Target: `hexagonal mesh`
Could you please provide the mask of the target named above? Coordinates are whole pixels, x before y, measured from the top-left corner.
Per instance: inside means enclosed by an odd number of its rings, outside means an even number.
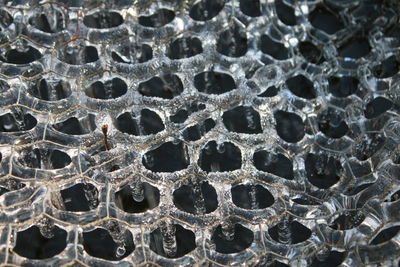
[[[111,1],[79,0],[50,1],[2,0],[0,11],[0,153],[1,158],[0,199],[0,261],[5,264],[28,266],[173,266],[177,265],[220,266],[225,265],[268,266],[397,266],[400,255],[400,149],[400,74],[400,3],[395,0],[204,0],[182,1],[116,0]]]

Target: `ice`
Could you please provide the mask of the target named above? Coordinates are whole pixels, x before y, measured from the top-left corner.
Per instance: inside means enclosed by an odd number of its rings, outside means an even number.
[[[30,0],[6,1],[0,3],[0,258],[3,265],[41,266],[196,266],[398,266],[400,258],[399,234],[400,220],[400,107],[400,2],[393,0],[181,0],[113,0],[109,1],[83,0],[46,1]]]

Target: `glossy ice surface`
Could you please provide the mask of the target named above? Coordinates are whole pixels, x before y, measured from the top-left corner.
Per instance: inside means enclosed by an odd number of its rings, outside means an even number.
[[[398,266],[400,255],[400,74],[400,3],[396,0],[181,0],[114,0],[110,1],[78,0],[51,1],[1,0],[0,6],[0,263],[32,266]]]

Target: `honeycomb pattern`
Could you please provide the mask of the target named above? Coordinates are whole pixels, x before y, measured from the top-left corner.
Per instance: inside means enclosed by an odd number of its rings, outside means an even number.
[[[182,1],[114,0],[110,1],[80,0],[47,1],[3,0],[0,4],[0,260],[6,266],[342,266],[398,266],[400,257],[400,116],[400,3],[396,0],[316,0],[310,1],[278,0],[192,0]]]

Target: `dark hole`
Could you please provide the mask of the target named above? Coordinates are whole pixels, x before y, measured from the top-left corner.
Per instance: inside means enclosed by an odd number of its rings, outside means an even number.
[[[150,16],[140,16],[139,18],[139,22],[142,26],[159,28],[171,22],[175,17],[175,15],[173,11],[166,9],[160,9]]]
[[[301,205],[319,205],[321,204],[317,201],[311,198],[306,195],[300,195],[302,196],[292,199],[293,203],[294,202]]]
[[[192,57],[203,52],[202,44],[200,40],[198,38],[192,37],[187,37],[185,38],[181,38],[177,39],[170,44],[169,49],[167,53],[167,56],[172,59],[179,59]]]
[[[143,165],[148,169],[154,172],[173,172],[181,170],[187,168],[190,163],[187,155],[186,146],[181,142],[175,144],[171,142],[166,142],[168,143],[164,143],[159,147],[147,152],[143,157],[142,160]]]
[[[62,31],[65,27],[64,20],[62,13],[58,11],[53,11],[49,13],[51,14],[43,14],[45,13],[34,15],[33,17],[29,18],[29,24],[30,24],[37,29],[47,33],[54,33]]]
[[[275,86],[271,86],[267,88],[262,94],[258,95],[260,97],[272,97],[277,95],[279,91],[279,89]]]
[[[10,85],[5,81],[0,79],[0,93],[2,93],[8,91],[10,89]]]
[[[19,51],[16,49],[12,49],[6,52],[5,55],[6,56],[0,55],[0,59],[4,62],[14,64],[28,64],[41,58],[42,56],[40,52],[36,49],[30,46],[29,46],[24,49],[24,51]]]
[[[398,23],[393,23],[395,24],[387,28],[384,32],[386,37],[394,38],[399,39],[400,39],[400,27]]]
[[[142,109],[141,112],[140,125],[144,134],[147,135],[151,134],[155,134],[161,131],[165,128],[162,120],[157,113],[148,109]]]
[[[13,18],[7,11],[0,9],[0,32],[3,29],[7,28],[12,22],[13,24]]]
[[[304,137],[305,133],[304,124],[300,116],[294,113],[278,110],[274,115],[276,122],[276,131],[280,138],[287,142],[291,143],[295,143],[299,141]]]
[[[307,177],[311,184],[319,188],[326,189],[332,186],[340,180],[340,174],[342,170],[342,167],[339,160],[336,160],[334,157],[328,156],[325,154],[318,154],[309,153],[305,160],[305,168],[307,175]]]
[[[393,55],[384,60],[378,65],[373,68],[372,71],[375,77],[380,78],[388,78],[393,76],[398,73],[400,68],[400,64],[395,55]]]
[[[384,91],[389,89],[389,86],[387,82],[383,81],[377,81],[376,84],[376,90],[379,91]]]
[[[331,250],[329,253],[324,259],[318,259],[316,256],[309,267],[322,267],[320,266],[329,267],[335,267],[340,265],[344,260],[346,256],[346,252],[341,252]]]
[[[39,75],[43,72],[45,71],[42,64],[35,64],[37,65],[33,65],[26,69],[22,71],[22,77],[27,78],[32,78]]]
[[[165,129],[163,122],[156,112],[146,109],[142,109],[140,117],[138,124],[138,118],[135,118],[133,114],[129,112],[126,112],[117,117],[116,127],[119,131],[133,135],[146,135],[155,134]]]
[[[237,25],[235,24],[228,29],[221,33],[217,41],[217,52],[226,56],[233,57],[240,57],[245,55],[247,51],[247,40],[246,31],[245,31]]]
[[[333,76],[328,78],[329,86],[329,90],[332,95],[336,97],[345,97],[349,96],[353,94],[357,91],[358,87],[359,81],[356,77],[337,77]]]
[[[236,85],[234,80],[230,75],[223,73],[211,71],[204,72],[197,74],[194,78],[194,85],[198,91],[203,93],[210,94],[215,94],[219,95],[230,91],[236,89]]]
[[[330,108],[328,108],[321,112],[318,116],[318,124],[319,130],[327,136],[331,138],[339,138],[343,137],[347,133],[349,129],[346,123],[342,118],[334,109]]]
[[[396,201],[400,199],[400,190],[399,190],[395,192],[390,196],[390,197],[389,199],[384,202],[392,202]]]
[[[225,0],[202,0],[191,7],[189,14],[190,17],[195,20],[200,21],[205,21],[209,20],[218,15],[218,14],[223,8],[225,4]]]
[[[139,93],[145,96],[154,97],[158,97],[166,99],[171,99],[179,95],[183,92],[183,85],[180,79],[177,75],[171,74],[166,74],[159,77],[154,77],[149,80],[145,82],[140,83],[138,89]]]
[[[295,95],[302,98],[307,99],[311,99],[316,98],[316,93],[314,87],[313,82],[303,75],[300,74],[290,78],[286,80],[286,84],[290,91]]]
[[[364,112],[366,119],[371,119],[379,116],[392,108],[392,102],[389,100],[383,97],[378,97],[366,104],[366,107]]]
[[[175,255],[170,256],[164,251],[163,244],[163,237],[160,228],[155,229],[150,235],[150,249],[156,253],[164,257],[173,258],[177,258],[181,257],[190,252],[196,248],[195,235],[192,231],[188,230],[177,224],[175,224],[175,233],[176,243],[177,249]]]
[[[113,165],[110,169],[109,172],[113,172],[118,170],[121,168],[117,165]]]
[[[189,127],[183,131],[183,136],[186,141],[195,141],[201,139],[201,137],[211,130],[216,125],[214,120],[210,118],[209,118],[204,121],[203,122],[190,127]]]
[[[160,194],[159,190],[155,187],[147,183],[142,183],[143,189],[143,201],[136,201],[132,194],[132,188],[128,185],[124,186],[121,190],[115,193],[115,202],[117,206],[124,211],[130,213],[141,213],[155,208],[159,205],[160,199]]]
[[[366,56],[370,51],[371,48],[368,41],[369,40],[364,37],[354,37],[338,48],[339,56],[342,57],[346,57],[356,59]]]
[[[91,46],[78,46],[76,47],[66,47],[61,51],[59,55],[59,59],[64,62],[71,65],[80,65],[89,63],[97,61],[99,59],[98,55],[97,50],[95,47]]]
[[[71,158],[64,152],[57,150],[45,149],[41,149],[35,148],[35,149],[23,151],[21,159],[20,157],[20,162],[25,166],[30,168],[47,169],[47,170],[54,169],[59,169],[65,167],[71,163]]]
[[[262,52],[271,56],[276,59],[280,60],[284,60],[289,58],[289,50],[281,43],[277,42],[273,40],[267,35],[262,35],[261,38],[261,50]]]
[[[275,6],[278,18],[285,24],[291,26],[297,25],[296,24],[296,20],[294,8],[285,4],[283,0],[275,0]]]
[[[239,185],[231,187],[232,200],[235,205],[241,208],[246,209],[262,209],[266,208],[270,206],[274,203],[274,198],[270,192],[267,189],[260,185],[248,185],[243,184]]]
[[[119,97],[127,93],[127,85],[122,79],[116,78],[111,79],[113,80],[108,80],[103,83],[104,82],[98,81],[97,81],[91,84],[90,87],[85,90],[85,94],[90,97],[92,98],[101,99],[111,99]]]
[[[323,54],[323,51],[318,47],[312,43],[307,41],[305,42],[301,42],[299,45],[299,50],[300,52],[306,60],[312,63],[316,64],[320,64],[324,61],[325,61]]]
[[[153,58],[153,55],[152,48],[148,45],[143,44],[141,48],[141,53],[139,54],[140,56],[138,58],[139,63],[143,63],[148,61]]]
[[[25,188],[26,185],[18,180],[10,178],[8,178],[0,187],[0,196],[8,192],[15,191],[20,189]],[[2,159],[2,154],[0,152],[0,163]]]
[[[318,5],[309,15],[309,19],[312,25],[312,26],[325,32],[329,34],[333,34],[340,30],[344,28],[343,24],[336,14],[335,14],[323,6],[322,5]]]
[[[101,11],[90,15],[85,16],[83,20],[83,22],[87,27],[91,28],[104,29],[109,28],[116,27],[123,23],[123,19],[121,15],[120,14],[116,12],[111,12]]]
[[[260,5],[260,1],[258,0],[240,0],[240,9],[244,14],[252,17],[256,17],[261,15]]]
[[[278,154],[268,152],[263,150],[255,152],[253,156],[254,165],[257,169],[262,171],[271,173],[278,176],[291,180],[294,178],[293,171],[293,165],[291,161],[281,153],[276,153]]]
[[[35,84],[31,87],[29,91],[33,96],[43,100],[50,101],[55,101],[59,100],[64,99],[70,96],[72,92],[70,88],[70,86],[68,82],[61,80],[60,80],[53,82],[47,82],[47,80],[43,78],[38,80],[37,80]]]
[[[241,133],[253,134],[262,133],[262,130],[260,122],[260,114],[251,107],[239,106],[224,112],[223,117],[223,122],[228,131],[234,132]]]
[[[362,184],[362,185],[349,188],[345,193],[345,195],[350,196],[356,195],[357,194],[367,188],[374,184],[375,183],[364,183],[366,184]]]
[[[252,243],[254,239],[254,233],[249,229],[245,227],[240,224],[234,224],[234,235],[232,240],[227,239],[223,233],[221,225],[216,228],[212,236],[212,240],[216,246],[216,251],[220,253],[227,254],[236,253],[244,250],[249,247]]]
[[[77,135],[87,134],[95,130],[96,128],[95,120],[95,116],[91,114],[88,115],[88,116],[83,119],[79,120],[77,118],[73,117],[68,119],[64,121],[53,125],[54,129],[61,132],[66,134]]]
[[[33,128],[37,125],[37,120],[31,115],[27,113],[20,112],[16,112],[10,113],[0,116],[0,132],[14,132],[31,130]]]
[[[394,164],[400,164],[400,151],[396,152],[393,156],[393,159],[392,160]]]
[[[351,211],[346,211],[336,218],[333,222],[329,227],[336,230],[346,230],[354,228],[358,226],[364,221],[365,217],[362,213],[361,211],[353,210]]]
[[[194,101],[188,104],[190,105],[188,107],[190,112],[197,112],[205,109],[206,107],[207,106],[203,103],[200,103],[196,101]]]
[[[268,230],[268,232],[271,238],[277,242],[282,243],[283,243],[280,234],[281,236],[280,231],[285,232],[285,235],[288,231],[290,237],[289,244],[295,244],[300,243],[307,240],[311,235],[312,233],[310,229],[300,223],[296,221],[291,221],[288,226],[288,229],[279,229],[279,225],[278,224]]]
[[[386,242],[390,240],[395,236],[397,235],[400,230],[400,226],[394,226],[385,229],[379,232],[379,234],[372,240],[370,244],[373,245],[377,245]]]
[[[374,133],[370,134],[365,134],[360,141],[356,142],[354,145],[354,154],[356,158],[362,161],[369,159],[371,157],[384,146],[386,139],[384,135],[379,133]]]
[[[8,192],[10,192],[10,190],[4,187],[0,187],[0,196]]]
[[[175,206],[179,209],[187,212],[193,214],[197,214],[210,213],[217,209],[218,205],[217,194],[215,189],[206,181],[205,181],[195,185],[183,185],[179,188],[173,192],[173,201]]]
[[[116,124],[116,128],[121,132],[133,135],[140,135],[140,131],[139,126],[137,122],[137,118],[134,117],[132,113],[128,112],[125,112],[117,117]]]
[[[98,191],[96,187],[91,184],[84,184],[80,183],[68,188],[60,191],[61,196],[66,210],[74,212],[87,211],[97,207],[98,203],[98,198],[94,199],[90,198],[91,194],[89,193],[93,191],[93,195],[96,196],[98,195]],[[93,203],[88,202],[92,201]]]
[[[83,245],[86,252],[90,255],[94,257],[101,258],[107,260],[115,261],[120,260],[126,257],[132,253],[135,248],[131,232],[127,230],[122,234],[124,239],[123,244],[119,244],[115,242],[110,234],[107,230],[101,228],[97,228],[89,232],[83,232]],[[119,250],[121,247],[124,253],[120,253]]]
[[[198,164],[201,168],[207,172],[219,172],[232,171],[241,168],[241,153],[240,149],[233,144],[229,142],[225,142],[217,145],[216,141],[210,141],[205,145],[201,151],[199,160]]]
[[[65,249],[66,245],[67,232],[55,226],[54,227],[51,232],[54,237],[50,238],[43,237],[38,226],[32,226],[26,230],[17,233],[16,241],[16,245],[13,250],[18,254],[24,257],[31,259],[43,259],[50,258],[60,253]]]
[[[72,117],[62,122],[53,125],[53,126],[56,130],[66,134],[75,135],[80,135],[87,134],[95,130],[96,129],[95,120],[95,116],[91,114],[90,114],[84,119],[78,120],[76,117]]]
[[[148,45],[144,44],[140,46],[127,46],[121,45],[117,48],[119,48],[117,52],[113,51],[111,54],[113,60],[120,63],[131,64],[133,64],[137,62],[142,63],[149,61],[153,57],[152,48]]]
[[[181,123],[186,122],[184,121],[188,118],[188,114],[189,115],[187,110],[183,109],[180,110],[174,114],[175,115],[170,116],[170,120],[174,123]]]
[[[54,169],[59,169],[64,167],[71,163],[71,158],[65,153],[61,151],[57,150],[52,150],[50,153],[50,162],[53,170]]]

